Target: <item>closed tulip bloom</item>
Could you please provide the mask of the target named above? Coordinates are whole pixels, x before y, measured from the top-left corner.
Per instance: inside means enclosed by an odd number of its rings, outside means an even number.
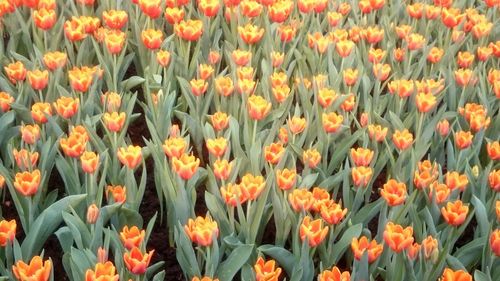
[[[351,174],[354,185],[358,187],[366,187],[370,181],[372,176],[373,172],[372,168],[363,166],[359,166],[361,167],[353,167],[351,171]]]
[[[217,222],[213,221],[210,216],[204,217],[199,216],[194,220],[190,218],[187,223],[184,227],[185,232],[192,241],[200,246],[206,247],[212,245],[213,239],[218,237],[219,233]]]
[[[282,103],[289,97],[290,93],[291,90],[289,86],[285,84],[286,85],[279,85],[272,88],[272,91],[273,95],[277,101],[277,102]]]
[[[477,47],[476,53],[479,60],[485,62],[483,61],[487,61],[490,56],[492,55],[493,51],[491,47],[487,46],[485,47]]]
[[[198,9],[207,17],[212,17],[216,16],[220,8],[220,0],[199,0],[198,3]]]
[[[48,30],[52,28],[57,20],[56,10],[52,9],[48,9],[42,8],[33,11],[33,20],[36,26],[41,29],[44,30]]]
[[[213,164],[213,171],[216,178],[220,180],[227,180],[232,170],[233,164],[233,162],[229,162],[228,160],[217,159]]]
[[[12,153],[16,162],[17,166],[22,170],[26,170],[30,167],[32,167],[36,166],[39,156],[39,152],[32,152],[25,149],[22,149],[18,151],[17,149],[13,149]]]
[[[408,148],[412,145],[413,141],[413,135],[407,130],[409,129],[405,129],[402,131],[396,130],[393,135],[392,139],[395,146],[400,150],[404,150]]]
[[[199,39],[203,31],[203,22],[200,20],[188,20],[186,21],[182,20],[174,26],[174,30],[177,36],[178,36],[184,40],[191,41],[195,41]]]
[[[144,239],[145,235],[145,230],[140,230],[137,226],[133,226],[129,228],[129,226],[125,225],[119,235],[120,235],[120,239],[126,249],[130,250],[136,247],[140,247],[140,246]]]
[[[92,174],[95,172],[98,166],[99,162],[99,155],[94,152],[85,151],[80,157],[81,165],[82,165],[82,169],[85,173]]]
[[[114,132],[120,132],[122,129],[125,123],[126,119],[126,114],[123,112],[120,113],[116,112],[111,112],[113,113],[105,112],[103,116],[103,120],[106,127],[109,131]]]
[[[194,96],[201,96],[206,92],[208,88],[208,84],[205,80],[201,79],[192,79],[191,81],[190,79],[191,90]]]
[[[328,133],[334,133],[338,131],[342,125],[343,121],[343,116],[333,112],[329,113],[323,113],[322,120],[324,130]]]
[[[265,147],[264,150],[264,156],[267,162],[274,165],[274,164],[278,164],[285,152],[285,148],[284,148],[282,143],[271,143],[271,144]]]
[[[0,247],[5,247],[8,243],[12,243],[15,238],[17,224],[15,220],[8,221],[6,220],[1,220],[0,223]]]
[[[470,131],[460,131],[455,134],[455,144],[459,149],[463,149],[467,148],[472,144],[473,136]]]
[[[55,103],[53,103],[54,108],[55,108],[58,115],[65,119],[69,119],[75,115],[78,112],[80,100],[77,98],[67,97],[63,96],[63,97],[58,98]]]
[[[140,146],[136,146],[130,145],[127,147],[120,147],[117,152],[118,159],[119,159],[122,164],[126,166],[130,169],[134,169],[135,168],[141,163],[142,159],[142,150]]]
[[[442,275],[440,280],[443,281],[473,281],[472,275],[463,270],[459,270],[455,271],[449,268],[445,268]]]
[[[114,55],[119,54],[122,50],[126,41],[126,33],[120,30],[110,30],[105,33],[104,40],[105,45],[110,54]]]
[[[118,281],[119,279],[119,275],[115,273],[117,272],[115,267],[111,261],[108,261],[104,263],[97,263],[94,270],[90,269],[87,270],[85,274],[85,281]]]
[[[206,142],[206,146],[209,152],[210,153],[216,157],[220,157],[224,155],[224,154],[227,149],[228,143],[227,145],[227,141],[228,140],[223,137],[218,137],[220,138],[212,139],[208,139]]]
[[[412,80],[398,79],[399,80],[394,80],[388,83],[389,92],[392,94],[396,94],[401,98],[406,98],[412,95],[414,91],[415,86],[414,85],[414,81]]]
[[[500,192],[500,170],[494,170],[492,171],[491,171],[488,177],[489,184],[491,188],[492,189],[497,192]]]
[[[475,84],[476,78],[475,78],[472,70],[470,69],[466,69],[460,68],[462,69],[459,69],[454,72],[455,76],[455,80],[458,85],[462,87],[464,87],[470,84]]]
[[[10,81],[14,84],[24,81],[26,77],[27,71],[23,63],[19,61],[13,63],[11,63],[5,66],[4,67],[5,72]]]
[[[261,120],[270,112],[272,105],[272,104],[263,98],[263,97],[255,95],[253,95],[248,98],[247,103],[247,107],[250,118],[254,120]]]
[[[185,153],[178,157],[173,157],[172,160],[172,169],[184,180],[189,180],[196,172],[198,168],[200,163],[200,159],[196,158],[195,156],[186,154]]]
[[[358,70],[356,69],[348,68],[343,71],[343,77],[344,83],[348,86],[352,86],[357,82],[358,78]]]
[[[438,250],[438,243],[437,239],[429,235],[422,241],[422,246],[424,251],[424,255],[426,259],[429,259],[435,255],[435,254]]]
[[[87,222],[87,223],[91,224],[95,224],[99,216],[99,209],[96,204],[93,204],[88,207],[86,216]]]
[[[225,77],[219,77],[215,79],[215,86],[216,92],[222,96],[226,97],[230,96],[233,92],[234,90],[234,84],[232,79],[228,76],[223,76]]]
[[[355,107],[356,103],[356,97],[354,94],[350,93],[344,101],[340,106],[340,107],[343,111],[348,112],[352,111]]]
[[[386,54],[386,51],[378,48],[377,49],[371,48],[370,48],[368,52],[368,60],[372,63],[376,64],[377,63],[381,63]]]
[[[247,200],[256,200],[259,195],[261,194],[264,189],[266,185],[266,182],[263,176],[255,176],[251,174],[247,173],[241,179],[240,187],[243,194]]]
[[[451,190],[446,184],[442,184],[436,181],[435,181],[429,185],[429,199],[431,200],[433,199],[433,195],[435,192],[436,196],[435,202],[439,204],[444,202],[448,199],[451,192]]]
[[[35,124],[36,125],[25,125],[21,126],[20,130],[21,132],[21,137],[24,142],[28,144],[33,144],[40,139],[40,128],[39,126]]]
[[[85,146],[86,148],[87,141],[81,137],[77,135],[69,134],[71,135],[67,138],[61,138],[60,141],[60,146],[62,150],[67,157],[75,158],[79,158],[83,153],[85,150]]]
[[[56,52],[50,52],[46,53],[43,57],[43,61],[45,65],[49,70],[53,71],[59,68],[61,68],[65,66],[67,61],[67,57],[66,53],[59,52],[55,51]]]
[[[161,30],[152,29],[142,30],[141,37],[142,41],[145,47],[151,50],[155,50],[158,49],[161,45],[163,41],[163,34]]]
[[[383,250],[383,245],[376,242],[376,240],[369,241],[365,235],[359,238],[353,237],[351,244],[351,248],[354,254],[355,260],[361,260],[363,255],[365,251],[367,251],[368,257],[368,263],[372,263],[382,254]]]
[[[275,1],[269,6],[268,7],[268,13],[269,19],[273,22],[281,23],[285,21],[288,19],[294,7],[294,2],[292,1],[286,0],[284,1]]]
[[[71,129],[70,134],[72,136],[81,138],[84,142],[90,141],[89,140],[89,136],[84,126],[78,125]]]
[[[415,242],[407,248],[407,253],[408,257],[410,260],[414,260],[417,258],[421,248],[421,246],[419,243]]]
[[[424,37],[424,36],[421,35],[416,33],[411,33],[413,34],[409,34],[405,39],[407,46],[409,50],[416,50],[421,49],[424,45],[426,41]]]
[[[11,104],[15,102],[15,99],[9,94],[5,92],[0,92],[0,111],[2,112],[6,112],[10,110]]]
[[[432,47],[429,52],[427,56],[427,61],[429,61],[431,63],[435,64],[439,62],[444,54],[444,50],[440,48],[436,47]]]
[[[41,175],[40,170],[37,169],[31,172],[27,171],[21,173],[17,173],[15,176],[14,186],[18,192],[22,194],[24,196],[32,196],[36,194],[38,190],[41,180]]]
[[[302,132],[303,132],[307,125],[307,121],[305,118],[301,118],[295,116],[290,119],[288,119],[288,126],[290,130],[291,133],[296,135]]]
[[[48,281],[50,277],[52,269],[52,264],[51,260],[45,260],[44,262],[40,256],[34,256],[28,264],[21,260],[17,261],[12,267],[12,271],[17,280],[22,281],[29,280],[44,281]]]
[[[388,222],[385,228],[384,235],[384,240],[386,243],[394,252],[399,253],[403,250],[408,248],[412,244],[414,240],[413,235],[413,228],[410,226],[403,228],[401,225],[395,224],[392,222]]]
[[[439,121],[436,126],[436,130],[439,134],[441,137],[445,137],[448,135],[450,127],[448,120],[444,119],[440,121]]]
[[[238,26],[238,32],[242,40],[246,43],[250,45],[257,43],[261,40],[263,36],[265,31],[263,28],[258,28],[260,27],[251,24],[247,24],[244,26]]]
[[[136,275],[141,275],[145,273],[150,262],[153,254],[154,250],[147,253],[142,253],[138,247],[134,247],[130,252],[125,252],[123,256],[123,260],[128,270],[132,273]]]
[[[449,28],[453,28],[460,24],[464,17],[466,15],[461,13],[460,9],[454,8],[444,8],[441,13],[441,17],[443,24]]]
[[[457,64],[458,64],[460,68],[467,68],[471,66],[474,61],[475,56],[471,53],[466,51],[464,52],[458,52],[457,59]]]
[[[394,179],[390,179],[387,183],[384,184],[383,189],[379,190],[381,195],[385,200],[389,206],[396,206],[404,203],[405,200],[407,195],[407,191],[405,183],[398,182]]]
[[[256,264],[254,266],[256,281],[278,281],[282,270],[281,268],[277,266],[275,260],[270,260],[266,261],[261,257],[260,256],[257,260]]]
[[[313,195],[309,190],[305,189],[294,189],[288,196],[288,200],[293,209],[297,212],[302,212],[302,211],[306,212],[310,210],[314,202],[314,199]]]
[[[323,241],[326,236],[328,232],[329,226],[323,226],[323,220],[321,219],[312,220],[311,216],[306,216],[301,223],[300,228],[299,234],[302,241],[307,240],[310,247],[315,247],[319,245]]]
[[[276,171],[276,178],[278,187],[282,190],[288,190],[295,186],[296,182],[297,174],[295,170],[290,170],[286,168],[285,169]]]
[[[368,125],[368,132],[371,139],[376,141],[379,142],[383,142],[386,137],[388,130],[388,128],[387,127],[383,127],[380,125],[375,125],[372,124]]]
[[[336,50],[339,56],[343,58],[344,58],[348,57],[351,53],[355,46],[355,44],[353,41],[349,40],[341,40],[335,44]]]
[[[326,88],[320,88],[318,92],[318,101],[320,105],[324,108],[326,108],[330,106],[337,98],[338,96],[336,92],[332,89]]]
[[[500,229],[496,229],[491,233],[490,240],[490,246],[493,253],[498,257],[500,257]]]
[[[336,266],[332,266],[334,267],[330,270],[325,270],[318,275],[318,281],[349,281],[351,280],[351,276],[349,272],[345,271],[341,272],[339,268]]]
[[[65,35],[69,40],[73,42],[80,41],[87,37],[87,34],[85,28],[85,24],[83,20],[79,18],[75,17],[73,17],[69,20],[65,21],[64,26],[64,31]]]
[[[344,218],[347,213],[347,208],[342,209],[342,207],[340,203],[337,204],[336,202],[332,200],[328,200],[328,201],[321,205],[320,209],[319,209],[321,217],[328,223],[334,225],[340,223],[340,221]]]
[[[352,147],[350,151],[351,157],[356,166],[369,166],[373,158],[374,154],[372,150],[365,148],[360,147],[355,149],[353,148]]]
[[[415,99],[418,111],[422,113],[426,113],[433,109],[437,102],[437,101],[436,97],[431,93],[427,93],[421,92],[417,94]]]
[[[172,157],[180,158],[182,154],[183,155],[187,148],[187,143],[185,139],[180,137],[169,137],[169,138],[165,140],[164,144],[162,145],[164,153],[170,158],[174,158]]]
[[[212,125],[215,131],[221,131],[227,128],[229,121],[229,117],[226,113],[218,111],[219,112],[214,113],[210,118]]]
[[[156,55],[156,59],[160,66],[161,65],[163,67],[167,67],[169,64],[171,57],[171,53],[165,50],[159,50]]]
[[[252,53],[251,52],[238,49],[235,49],[231,54],[231,58],[236,65],[241,66],[247,65],[250,61],[252,57]]]
[[[387,64],[377,63],[373,65],[373,73],[376,78],[381,81],[385,81],[388,78],[391,71],[391,68],[389,64]]]
[[[458,226],[462,224],[465,220],[467,216],[469,210],[468,206],[464,205],[462,201],[461,200],[457,200],[453,202],[448,202],[446,206],[441,208],[441,213],[443,217],[448,224],[452,226]]]
[[[330,200],[330,195],[327,190],[324,189],[320,187],[314,187],[312,191],[313,199],[313,204],[311,208],[311,211],[319,213],[321,211],[321,207],[327,204],[331,203]]]

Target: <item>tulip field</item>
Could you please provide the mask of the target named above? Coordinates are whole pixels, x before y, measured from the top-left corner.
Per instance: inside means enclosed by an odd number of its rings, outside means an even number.
[[[142,281],[179,280],[202,281],[314,281],[499,281],[500,273],[500,0],[62,0],[0,0],[0,280]]]

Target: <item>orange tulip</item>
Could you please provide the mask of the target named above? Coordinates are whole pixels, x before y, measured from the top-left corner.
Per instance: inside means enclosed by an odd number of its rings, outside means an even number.
[[[467,185],[468,183],[468,179],[466,175],[464,174],[460,175],[458,172],[454,171],[448,171],[445,175],[446,181],[446,185],[452,190],[459,189],[457,190],[463,191]]]
[[[41,8],[33,11],[33,20],[36,26],[41,29],[44,30],[48,30],[52,28],[57,20],[56,10],[50,9]]]
[[[355,44],[353,41],[349,40],[342,40],[338,42],[335,45],[337,53],[343,58],[344,58],[348,57],[351,53],[355,46]]]
[[[450,127],[448,120],[444,119],[440,121],[439,121],[436,126],[436,130],[439,134],[441,137],[445,137],[448,135]]]
[[[66,119],[70,119],[72,117],[78,112],[79,104],[80,100],[77,98],[67,97],[63,96],[59,98],[58,98],[54,104],[53,102],[54,109],[55,107],[57,114]]]
[[[104,40],[105,45],[110,54],[114,55],[119,54],[122,50],[125,44],[126,40],[126,33],[120,30],[114,29],[116,30],[110,30],[105,33]]]
[[[0,223],[0,247],[4,247],[15,239],[17,224],[15,220],[8,221],[6,220],[1,220]]]
[[[440,204],[448,200],[451,190],[446,184],[442,184],[436,181],[435,181],[429,185],[429,199],[432,200],[434,192],[436,195],[436,203]]]
[[[10,81],[14,84],[24,81],[26,77],[27,71],[23,63],[19,61],[16,61],[18,62],[8,64],[8,65],[4,67],[5,72]]]
[[[495,170],[491,171],[488,177],[490,188],[497,192],[500,192],[500,170]]]
[[[126,249],[130,250],[136,247],[140,247],[140,246],[144,239],[145,235],[145,230],[140,230],[137,226],[133,226],[129,228],[126,224],[120,233],[120,238],[123,244]]]
[[[126,11],[122,10],[105,10],[107,11],[103,11],[102,16],[103,20],[106,25],[107,26],[112,29],[120,29],[124,27],[128,20],[128,15]]]
[[[114,132],[120,132],[122,129],[126,120],[126,114],[123,112],[120,113],[116,112],[111,112],[113,113],[106,112],[103,116],[103,120],[106,127],[109,131]]]
[[[332,89],[325,88],[321,88],[318,92],[318,101],[320,105],[324,108],[326,108],[330,106],[336,99],[338,96],[334,90]]]
[[[464,87],[468,85],[472,85],[475,84],[476,78],[475,78],[472,70],[470,69],[466,69],[460,68],[462,69],[459,69],[454,72],[455,76],[455,80],[458,85],[462,87]]]
[[[402,131],[396,130],[393,135],[392,139],[395,146],[400,150],[404,150],[408,148],[412,145],[413,141],[413,135],[407,130],[409,129],[405,129]]]
[[[320,187],[314,187],[312,191],[313,199],[313,204],[311,208],[312,212],[320,212],[323,205],[331,203],[330,202],[330,195],[327,190],[324,189]]]
[[[318,281],[350,281],[351,276],[349,272],[347,271],[341,272],[339,268],[335,266],[330,270],[325,270],[318,275]]]
[[[133,247],[130,252],[124,252],[123,259],[125,264],[128,270],[132,273],[136,275],[141,275],[145,273],[150,262],[152,256],[154,252],[154,249],[148,253],[142,253],[138,247]]]
[[[347,213],[347,208],[342,209],[342,207],[340,203],[338,205],[335,201],[331,200],[327,200],[319,209],[321,216],[327,223],[332,224],[337,224],[344,218]]]
[[[250,61],[252,57],[252,53],[251,52],[238,49],[236,49],[231,53],[231,57],[235,64],[239,66],[243,66],[248,64]]]
[[[77,135],[69,134],[71,135],[67,138],[61,138],[60,140],[60,144],[61,148],[66,156],[73,158],[77,158],[81,156],[85,150],[86,145],[87,141],[81,137]]]
[[[206,146],[209,152],[210,153],[216,157],[220,157],[224,155],[224,154],[227,149],[227,145],[228,140],[223,137],[218,137],[220,138],[212,139],[208,139],[206,142]]]
[[[38,152],[32,152],[25,149],[22,149],[18,151],[17,149],[13,149],[13,155],[17,165],[21,170],[25,170],[29,168],[29,167],[33,167],[36,166],[38,160],[39,154]]]
[[[342,125],[343,121],[343,116],[333,112],[330,113],[323,113],[322,117],[322,121],[324,130],[328,133],[334,133],[338,131]]]
[[[224,76],[226,77],[219,77],[214,80],[215,84],[215,88],[217,93],[225,97],[227,97],[231,95],[234,90],[234,85],[232,79],[228,76]]]
[[[40,256],[34,256],[28,264],[25,263],[21,260],[17,261],[12,267],[12,270],[17,280],[22,281],[27,280],[48,281],[50,277],[52,269],[52,264],[51,260],[45,260],[44,262]]]
[[[142,12],[151,18],[154,19],[158,18],[161,14],[161,0],[138,0],[138,4]]]
[[[360,238],[353,238],[351,244],[351,248],[354,254],[355,259],[359,261],[362,257],[365,251],[367,251],[368,257],[368,263],[372,263],[382,254],[383,250],[383,245],[376,242],[376,240],[368,241],[368,239],[365,235]]]
[[[263,176],[255,176],[249,173],[244,175],[241,179],[241,181],[240,185],[241,191],[246,199],[247,200],[255,200],[261,194],[264,189],[266,185],[266,182]]]
[[[219,111],[213,114],[210,118],[212,125],[215,131],[220,131],[225,129],[226,128],[227,128],[229,122],[229,118],[227,114]]]
[[[438,240],[429,235],[422,241],[422,245],[424,250],[424,255],[426,259],[430,259],[432,257],[437,253],[438,249]]]
[[[465,51],[466,52],[458,52],[457,59],[457,64],[458,64],[460,68],[467,68],[471,66],[474,60],[475,56],[469,52]]]
[[[183,226],[186,233],[193,242],[201,246],[205,246],[206,247],[211,245],[214,238],[216,239],[218,237],[219,233],[217,222],[213,221],[210,216],[204,217],[199,216],[194,220],[189,218],[187,225]]]
[[[456,8],[444,8],[441,13],[441,17],[443,24],[449,28],[453,28],[460,24],[461,22],[464,18],[465,14],[462,14],[460,10]]]
[[[72,136],[80,138],[85,142],[88,142],[89,140],[89,136],[85,128],[86,127],[80,126],[82,125],[77,125],[71,129],[70,136]]]
[[[388,78],[391,71],[391,68],[389,64],[387,64],[377,63],[373,65],[373,73],[376,78],[381,81],[385,81]]]
[[[404,40],[406,41],[408,49],[411,50],[416,50],[421,49],[424,45],[426,41],[424,37],[424,36],[421,35],[416,33],[410,33]]]
[[[296,182],[297,174],[295,170],[290,170],[285,168],[284,170],[277,170],[276,173],[276,178],[278,187],[282,190],[288,190],[295,186]]]
[[[490,56],[492,55],[493,51],[491,47],[487,46],[488,47],[477,47],[476,52],[477,56],[480,61],[487,61]]]
[[[191,81],[190,79],[191,90],[194,96],[201,96],[206,92],[208,88],[208,84],[205,80],[201,79],[192,79]]]
[[[455,135],[455,144],[459,149],[463,149],[467,148],[472,144],[473,136],[470,131],[458,131]]]
[[[418,111],[422,113],[426,113],[430,111],[435,106],[437,102],[436,97],[431,93],[427,93],[421,92],[416,95],[415,101],[417,106]]]
[[[303,132],[307,125],[307,120],[304,118],[302,118],[294,116],[292,119],[288,119],[288,126],[290,130],[291,133],[295,135],[300,133]]]
[[[145,47],[151,50],[155,50],[158,49],[161,45],[163,41],[163,34],[161,30],[152,29],[142,30],[141,37],[142,41]]]
[[[241,185],[237,184],[230,183],[220,188],[221,195],[225,202],[229,205],[235,207],[239,204],[242,204],[248,200],[242,192]]]
[[[388,128],[384,127],[383,127],[380,125],[375,125],[372,124],[368,125],[368,132],[371,139],[377,141],[377,142],[381,142],[384,141],[388,131]]]
[[[399,80],[394,80],[388,83],[388,88],[390,93],[393,94],[397,94],[401,98],[406,98],[412,95],[414,91],[415,85],[414,87],[414,82],[415,81],[411,80],[397,79]]]
[[[442,275],[440,280],[443,281],[473,281],[472,275],[463,270],[460,270],[454,271],[449,268],[445,268]]]
[[[320,161],[321,161],[321,157],[320,152],[313,148],[310,149],[304,150],[303,155],[303,163],[307,165],[310,168],[316,168]]]
[[[226,180],[228,179],[231,172],[233,166],[233,162],[228,162],[228,160],[224,160],[218,159],[213,163],[213,171],[216,178],[222,180]]]
[[[200,159],[196,158],[195,156],[186,154],[185,153],[178,157],[173,157],[172,160],[172,169],[184,180],[189,180],[196,172],[198,168],[200,163]]]
[[[421,246],[419,243],[415,242],[407,248],[407,253],[408,257],[410,260],[414,260],[417,258],[421,248]]]
[[[408,248],[412,244],[414,240],[413,235],[413,228],[410,226],[403,228],[401,225],[395,224],[392,222],[388,222],[385,228],[384,235],[384,240],[386,243],[394,252],[399,253],[403,250]]]
[[[247,107],[250,118],[254,120],[261,120],[270,112],[272,105],[272,104],[265,100],[262,96],[253,95],[248,98],[247,103]]]
[[[0,111],[2,112],[6,112],[10,110],[11,104],[15,102],[15,99],[9,94],[5,92],[0,92]]]
[[[276,266],[276,264],[275,260],[271,260],[265,261],[262,257],[258,257],[257,261],[254,266],[255,273],[256,277],[256,281],[278,281],[282,270],[280,267]]]
[[[215,278],[213,278],[205,276],[205,277],[200,278],[198,277],[193,277],[191,281],[219,281],[219,279]]]
[[[490,238],[490,246],[492,251],[496,256],[500,257],[500,229],[495,229],[497,230],[492,231]]]
[[[288,195],[288,199],[290,204],[295,211],[298,212],[304,211],[307,212],[312,206],[314,202],[314,198],[312,193],[306,189],[295,189]]]
[[[378,49],[370,48],[368,52],[368,60],[372,63],[376,64],[377,63],[381,63],[384,57],[385,57],[386,51],[381,49]]]
[[[43,61],[45,65],[49,70],[53,71],[59,68],[61,68],[65,66],[67,61],[67,56],[65,53],[54,51],[56,52],[50,52],[46,53],[43,57]]]
[[[267,162],[274,165],[279,163],[285,152],[285,148],[284,148],[282,143],[271,143],[271,144],[265,147],[264,150],[264,156]]]
[[[285,57],[283,52],[277,52],[273,51],[272,53],[271,51],[271,59],[273,67],[277,68],[281,66],[283,62]]]
[[[74,67],[73,69],[68,71],[68,74],[71,86],[75,91],[82,92],[86,92],[89,88],[93,81],[93,75],[94,73],[87,69]]]
[[[95,224],[99,216],[99,209],[96,204],[92,204],[88,207],[86,216],[87,222],[87,223],[91,224]]]
[[[351,174],[354,185],[358,187],[363,187],[367,186],[371,179],[373,172],[372,168],[363,166],[359,166],[361,167],[353,167],[351,171]]]
[[[73,42],[80,41],[87,37],[87,34],[85,28],[85,24],[83,20],[79,18],[75,17],[72,17],[71,20],[66,20],[64,24],[64,32],[66,36],[69,40]]]
[[[446,207],[442,207],[441,210],[443,217],[448,224],[454,226],[458,226],[462,224],[465,220],[467,216],[469,210],[468,206],[464,205],[462,201],[461,200],[457,200],[453,202],[447,202]]]
[[[168,157],[170,158],[177,157],[175,158],[180,158],[182,154],[186,151],[187,147],[187,143],[185,139],[180,137],[168,137],[170,138],[166,139],[163,145],[163,150]]]
[[[40,139],[40,128],[39,126],[35,124],[36,125],[25,125],[21,126],[20,130],[21,132],[21,137],[24,142],[28,144],[33,144]]]
[[[169,64],[171,57],[171,53],[165,50],[159,50],[156,55],[156,59],[160,66],[161,65],[163,67],[167,67]]]
[[[444,54],[444,50],[440,48],[436,47],[432,47],[429,52],[427,56],[427,61],[429,61],[431,63],[435,64],[439,62]]]
[[[121,163],[126,166],[130,169],[134,169],[141,163],[142,159],[142,150],[140,146],[136,146],[130,145],[127,147],[120,147],[117,152],[117,156]]]
[[[321,243],[327,235],[329,227],[327,226],[323,226],[323,220],[321,219],[312,220],[311,216],[306,216],[303,220],[300,226],[300,237],[302,241],[307,240],[310,247],[315,247]]]
[[[176,24],[183,20],[185,16],[185,12],[183,8],[181,7],[166,7],[165,12],[165,18],[169,24],[175,25]]]
[[[379,190],[381,195],[386,201],[389,206],[396,206],[404,203],[405,200],[407,195],[407,191],[405,183],[398,182],[394,179],[390,179],[387,183],[384,184],[383,189]]]
[[[372,150],[360,147],[355,149],[353,148],[352,147],[350,151],[351,157],[356,166],[369,166],[371,161],[372,161],[374,154]]]
[[[26,171],[21,173],[17,173],[15,176],[14,186],[18,192],[22,194],[24,196],[32,196],[36,194],[38,190],[41,180],[41,175],[40,170],[36,169],[32,172]]]
[[[111,261],[108,261],[104,263],[100,263],[100,262],[95,265],[95,270],[89,269],[86,271],[85,276],[85,281],[117,281],[119,280],[119,276],[116,272],[116,268],[115,267]]]
[[[270,1],[271,5],[268,5],[268,13],[269,19],[273,22],[281,23],[285,21],[290,15],[293,10],[294,6],[294,2],[292,1],[284,0],[286,1]]]
[[[188,20],[186,21],[182,20],[174,26],[174,30],[177,36],[184,40],[191,41],[196,41],[201,35],[203,31],[203,24],[201,20]]]
[[[280,40],[285,43],[292,41],[295,37],[296,36],[297,28],[294,24],[290,25],[282,24],[278,26],[277,31],[280,37]]]
[[[82,169],[85,173],[92,174],[95,172],[98,166],[99,162],[99,155],[93,152],[86,151],[80,156],[81,166],[82,164]]]
[[[264,28],[260,28],[257,26],[253,25],[249,23],[244,26],[238,26],[238,32],[242,40],[246,43],[250,45],[257,43],[261,40],[263,36],[265,31]]]

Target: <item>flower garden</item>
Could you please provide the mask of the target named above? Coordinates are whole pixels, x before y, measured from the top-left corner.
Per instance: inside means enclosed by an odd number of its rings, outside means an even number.
[[[309,281],[390,280],[494,281],[500,279],[500,0],[347,1],[337,0],[0,0],[0,280],[97,280]]]

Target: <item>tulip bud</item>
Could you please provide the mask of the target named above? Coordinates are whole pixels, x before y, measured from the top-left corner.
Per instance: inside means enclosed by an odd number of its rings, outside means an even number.
[[[86,218],[87,218],[87,223],[91,224],[95,224],[99,216],[99,208],[95,205],[97,204],[93,204],[88,207]]]

